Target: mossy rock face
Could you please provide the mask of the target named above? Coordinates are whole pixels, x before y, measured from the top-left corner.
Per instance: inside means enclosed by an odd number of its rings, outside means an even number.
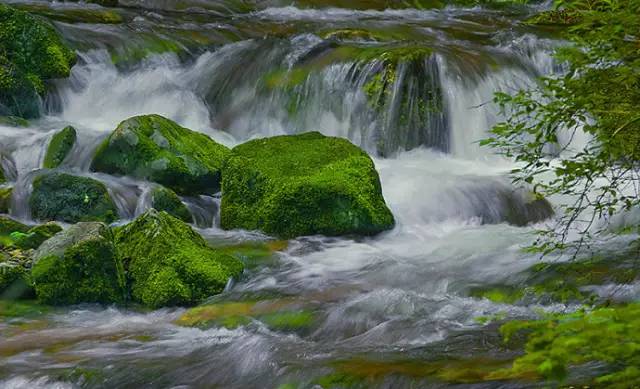
[[[20,232],[25,233],[29,231],[31,227],[27,225],[13,219],[7,216],[0,215],[0,235],[8,235],[14,232]]]
[[[44,168],[52,169],[58,167],[64,160],[72,148],[77,138],[76,130],[72,126],[67,126],[53,136],[47,149],[44,161]]]
[[[13,191],[13,187],[0,187],[0,213],[9,213],[11,204],[11,200]]]
[[[100,221],[110,223],[117,219],[117,210],[104,184],[96,180],[90,178],[74,176],[62,173],[52,173],[38,176],[33,183],[33,192],[29,201],[33,217],[40,220],[57,220],[72,223],[83,221]]]
[[[394,219],[383,198],[380,181],[371,158],[363,151],[344,139],[328,137],[316,132],[297,135],[276,137],[251,141],[234,148],[225,166],[223,178],[223,195],[221,209],[221,226],[226,229],[241,228],[251,230],[259,230],[284,238],[317,234],[336,236],[353,234],[362,235],[372,235],[394,227]]]
[[[0,247],[0,298],[13,299],[31,296],[33,292],[29,275],[29,270],[31,263],[28,253],[20,250]]]
[[[76,59],[75,53],[65,46],[60,36],[51,24],[44,20],[6,5],[0,4],[0,63],[0,114],[17,116],[27,118],[40,116],[39,95],[46,93],[45,81],[52,79],[68,77]]]
[[[159,212],[152,209],[141,216],[131,223],[117,229],[116,241],[119,252],[127,265],[133,300],[153,308],[178,305],[192,305],[208,297],[222,292],[231,277],[238,277],[243,272],[243,265],[238,259],[210,248],[202,237],[194,231],[185,223],[165,212]]]
[[[152,207],[159,211],[165,211],[171,215],[185,222],[190,223],[192,222],[193,218],[191,214],[186,206],[177,195],[175,192],[167,188],[161,187],[153,189],[151,196],[152,196]]]
[[[96,222],[79,223],[57,234],[42,244],[38,250],[33,254],[34,262],[32,270],[32,278],[38,299],[45,304],[60,305],[82,303],[111,303],[124,301],[125,295],[125,280],[123,267],[115,246],[112,232],[105,224]]]
[[[212,194],[219,191],[222,165],[229,153],[228,148],[217,143],[205,135],[182,127],[170,120],[158,115],[147,115],[134,117],[123,121],[98,149],[92,163],[92,170],[117,175],[127,175],[160,183],[180,194]]]
[[[29,126],[29,122],[25,119],[19,117],[13,116],[0,116],[0,125],[8,126],[13,127],[27,127]]]

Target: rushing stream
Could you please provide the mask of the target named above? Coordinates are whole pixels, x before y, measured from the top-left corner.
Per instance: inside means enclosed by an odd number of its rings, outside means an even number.
[[[559,43],[516,22],[522,16],[478,9],[350,9],[318,6],[311,8],[273,2],[258,3],[198,1],[187,2],[128,0],[118,9],[122,24],[81,23],[54,17],[67,9],[107,10],[96,5],[21,1],[17,3],[45,7],[66,39],[77,49],[80,58],[69,79],[58,81],[42,108],[45,115],[25,128],[0,127],[0,149],[16,172],[12,216],[29,220],[28,198],[32,178],[39,172],[49,138],[60,128],[72,124],[78,131],[78,143],[59,169],[97,178],[107,185],[122,218],[129,221],[149,207],[149,183],[89,172],[93,150],[122,120],[138,114],[159,113],[231,147],[252,138],[315,130],[349,139],[371,153],[380,174],[384,195],[397,221],[395,229],[372,238],[355,240],[314,236],[283,242],[269,258],[247,267],[244,275],[213,301],[278,300],[313,313],[313,324],[302,331],[274,331],[257,319],[231,330],[219,325],[203,329],[176,325],[185,309],[140,310],[90,305],[53,309],[35,317],[0,322],[0,388],[71,387],[194,387],[275,388],[286,384],[309,388],[334,371],[337,362],[364,359],[385,362],[404,360],[425,362],[477,357],[508,358],[495,327],[482,324],[477,318],[495,315],[512,318],[533,316],[538,309],[554,311],[572,309],[562,304],[511,305],[469,295],[472,288],[500,282],[534,264],[539,258],[520,249],[531,242],[535,224],[522,228],[508,223],[512,207],[525,208],[527,194],[514,190],[507,176],[512,164],[477,145],[499,118],[491,97],[496,90],[512,92],[532,84],[537,76],[558,71],[549,51]],[[247,231],[223,231],[217,227],[218,197],[183,198],[195,216],[196,227],[213,243],[271,242],[271,238]],[[398,369],[392,374],[372,373],[367,387],[445,387],[452,384]],[[406,50],[421,56],[396,63],[390,85],[371,101],[366,89],[376,77],[385,77],[386,61],[359,52]],[[532,383],[501,382],[476,387],[525,387]],[[523,210],[521,218],[538,221],[534,210]]]

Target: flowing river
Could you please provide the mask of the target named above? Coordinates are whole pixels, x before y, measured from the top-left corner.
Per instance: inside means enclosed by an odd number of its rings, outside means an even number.
[[[91,305],[49,309],[0,322],[0,388],[135,387],[183,388],[200,387],[254,388],[339,387],[533,387],[536,383],[508,381],[479,383],[463,379],[447,380],[427,372],[464,359],[470,364],[501,367],[515,353],[504,345],[495,325],[479,319],[496,316],[509,319],[535,316],[539,310],[564,311],[572,306],[533,300],[526,304],[498,303],[471,293],[479,287],[512,281],[541,258],[521,250],[531,242],[542,211],[528,206],[527,194],[512,187],[508,175],[513,164],[477,144],[500,118],[492,99],[495,91],[513,92],[534,84],[537,76],[561,71],[550,52],[559,43],[546,33],[519,23],[531,10],[512,12],[448,7],[441,10],[378,7],[376,2],[353,2],[353,10],[327,2],[156,1],[121,0],[121,8],[103,8],[96,5],[21,1],[13,3],[51,18],[80,56],[70,78],[56,82],[54,91],[41,106],[45,116],[22,128],[0,126],[0,147],[15,174],[12,216],[28,221],[31,181],[40,169],[49,139],[58,129],[71,124],[77,129],[79,142],[59,169],[103,180],[116,201],[122,220],[130,220],[149,208],[148,183],[89,172],[93,150],[123,120],[134,115],[158,113],[231,147],[253,138],[312,131],[347,138],[371,154],[381,177],[384,196],[397,221],[395,229],[371,238],[353,239],[312,236],[281,243],[250,231],[223,231],[217,227],[218,197],[183,198],[196,218],[193,226],[215,245],[267,243],[273,252],[248,266],[245,274],[212,300],[216,303],[258,301],[290,305],[311,315],[311,324],[295,331],[276,331],[257,318],[234,328],[218,325],[202,328],[178,325],[185,307],[152,311]],[[387,76],[392,61],[394,75],[376,96],[371,83]],[[603,289],[600,293],[638,294],[638,290]],[[110,12],[121,19],[111,24],[102,21]],[[403,55],[397,60],[378,55],[385,52]]]

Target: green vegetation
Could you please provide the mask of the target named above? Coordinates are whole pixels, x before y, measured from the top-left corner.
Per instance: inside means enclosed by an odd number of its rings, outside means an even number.
[[[125,175],[152,180],[174,190],[179,194],[191,195],[202,194],[213,194],[220,190],[221,171],[222,165],[229,152],[226,147],[217,143],[205,135],[182,127],[170,120],[158,115],[148,115],[130,118],[122,122],[98,149],[92,163],[92,170],[110,174]]]
[[[11,204],[11,200],[13,191],[13,187],[0,187],[0,213],[9,213],[10,208]],[[0,173],[0,179],[1,177],[1,171]]]
[[[52,25],[45,21],[29,14],[0,3],[0,71],[0,113],[27,118],[38,117],[40,112],[39,103],[39,95],[43,95],[46,91],[45,81],[52,79],[68,77],[71,69],[76,60],[75,54],[64,45],[61,38]]]
[[[51,222],[34,227],[30,229],[25,233],[17,231],[12,232],[11,237],[13,241],[13,246],[23,250],[36,249],[44,242],[62,230],[62,228],[57,224]]]
[[[73,127],[67,126],[53,136],[47,149],[43,165],[45,168],[52,169],[58,167],[64,160],[72,148],[76,141],[77,136],[76,131]]]
[[[208,247],[204,239],[186,224],[165,212],[150,210],[131,223],[116,230],[116,245],[126,265],[133,299],[153,308],[175,305],[193,305],[210,296],[222,292],[231,277],[238,277],[242,272],[243,264],[235,258]]]
[[[165,211],[169,214],[185,222],[190,223],[192,222],[193,218],[187,207],[176,194],[176,193],[169,189],[162,187],[158,187],[153,189],[151,196],[152,196],[152,207],[159,211]]]
[[[57,220],[72,223],[83,221],[101,221],[109,223],[117,219],[117,210],[104,184],[91,178],[74,176],[62,173],[49,173],[37,177],[33,183],[33,191],[29,200],[33,218],[40,220]]]
[[[221,226],[226,229],[242,228],[252,230],[259,230],[285,238],[289,238],[303,235],[322,234],[330,236],[351,234],[372,235],[394,227],[394,219],[382,196],[379,178],[371,159],[366,153],[344,139],[326,137],[316,132],[292,136],[282,136],[251,141],[234,148],[225,166],[223,176],[223,195],[221,209]]]
[[[577,200],[564,206],[557,226],[543,231],[532,248],[546,254],[558,249],[572,249],[576,252],[588,244],[593,235],[604,231],[608,227],[604,222],[602,227],[589,229],[600,220],[611,220],[612,216],[638,208],[640,197],[636,194],[640,148],[640,112],[637,108],[640,103],[640,56],[637,39],[640,34],[640,20],[636,16],[640,10],[640,0],[602,0],[580,1],[562,1],[562,15],[570,15],[570,27],[563,30],[564,37],[574,43],[557,50],[558,59],[567,63],[566,75],[544,77],[537,88],[521,91],[514,95],[498,94],[495,99],[503,108],[508,118],[493,129],[493,137],[483,142],[500,150],[520,163],[521,167],[513,171],[515,182],[532,184],[536,191],[546,197],[561,195]],[[573,145],[564,143],[559,135],[563,131],[565,139],[575,137],[582,130],[593,137],[583,149],[572,150]],[[581,237],[576,241],[568,242],[566,237],[575,232]]]
[[[87,302],[108,303],[121,302],[125,301],[125,278],[123,266],[114,243],[114,238],[110,229],[102,223],[92,222],[76,224],[43,243],[34,254],[34,262],[31,275],[38,300],[46,304],[59,305]]]

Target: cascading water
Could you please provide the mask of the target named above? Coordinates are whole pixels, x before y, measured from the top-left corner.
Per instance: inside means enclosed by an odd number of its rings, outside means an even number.
[[[276,332],[255,318],[233,330],[217,326],[206,329],[180,327],[174,323],[185,309],[166,309],[148,312],[88,305],[54,310],[21,326],[0,320],[0,386],[13,388],[58,387],[278,387],[285,384],[313,387],[341,361],[369,357],[390,361],[402,358],[424,361],[470,356],[473,348],[492,351],[499,340],[476,320],[480,316],[528,317],[540,308],[551,311],[567,309],[563,304],[509,305],[470,296],[472,287],[494,284],[531,266],[539,259],[519,249],[531,241],[531,227],[512,226],[543,219],[526,194],[513,188],[506,175],[512,164],[477,145],[499,118],[491,97],[496,90],[511,92],[534,83],[538,75],[555,71],[548,49],[556,43],[543,40],[497,13],[476,9],[356,11],[347,9],[266,8],[243,14],[249,3],[195,1],[177,10],[172,2],[124,1],[126,24],[112,26],[58,23],[62,32],[79,47],[80,59],[69,80],[59,81],[46,104],[45,116],[22,129],[0,125],[0,154],[3,167],[13,166],[14,198],[10,213],[22,219],[30,219],[28,200],[32,180],[41,168],[45,148],[54,131],[70,124],[78,130],[78,142],[59,170],[103,180],[114,198],[121,217],[128,220],[149,209],[152,184],[123,177],[114,177],[88,172],[94,149],[122,120],[138,114],[158,113],[231,146],[252,138],[315,130],[349,139],[373,155],[387,201],[396,218],[397,228],[374,238],[358,239],[307,237],[290,241],[263,263],[249,267],[246,275],[213,301],[253,301],[267,298],[312,312],[315,321],[307,331],[288,333]],[[221,231],[216,225],[219,198],[184,198],[200,231],[213,244],[250,244],[271,239],[248,231]],[[114,64],[115,58],[152,26],[181,44],[162,47],[185,47],[204,39],[204,49],[148,55],[144,60]],[[447,385],[419,375],[397,374],[368,384],[380,387]],[[503,387],[521,387],[516,381]]]

